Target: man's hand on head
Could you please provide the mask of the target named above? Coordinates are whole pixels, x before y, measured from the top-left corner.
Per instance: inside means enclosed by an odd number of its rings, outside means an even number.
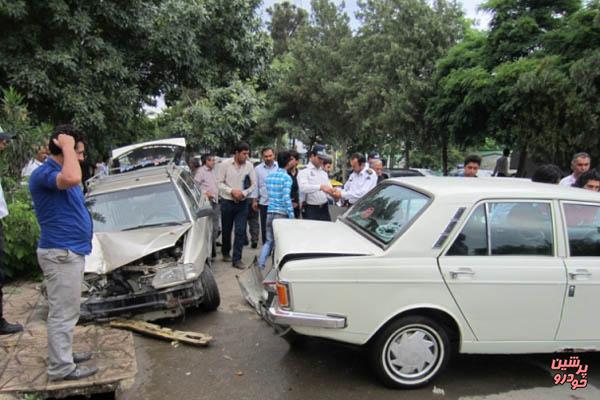
[[[53,139],[54,144],[61,149],[70,148],[74,150],[75,144],[75,140],[73,136],[65,134],[59,134],[58,137]]]

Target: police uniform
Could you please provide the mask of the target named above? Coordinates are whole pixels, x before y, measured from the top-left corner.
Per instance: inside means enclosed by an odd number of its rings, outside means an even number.
[[[320,188],[322,184],[331,187],[328,175],[322,168],[318,168],[310,161],[305,169],[299,170],[297,179],[300,193],[302,194],[304,210],[303,218],[316,220],[331,221],[328,206],[328,199],[326,194]]]
[[[369,191],[377,185],[377,176],[373,170],[366,165],[359,173],[353,171],[341,191],[341,197],[340,202],[344,205],[348,205],[350,206],[354,204]]]

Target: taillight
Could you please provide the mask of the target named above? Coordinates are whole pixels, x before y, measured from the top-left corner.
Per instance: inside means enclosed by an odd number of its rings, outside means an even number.
[[[289,308],[290,306],[289,291],[288,284],[284,282],[277,282],[276,285],[278,299],[279,305],[283,308]]]

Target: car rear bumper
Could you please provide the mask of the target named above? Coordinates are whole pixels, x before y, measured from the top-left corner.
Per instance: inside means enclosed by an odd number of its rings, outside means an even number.
[[[328,315],[305,313],[283,310],[277,306],[270,307],[268,313],[271,320],[275,323],[281,325],[312,327],[334,329],[341,329],[346,327],[346,317],[337,315]]]
[[[204,296],[204,291],[200,278],[195,281],[175,286],[169,288],[138,294],[127,294],[109,297],[91,297],[81,303],[80,312],[80,316],[83,320],[102,319],[106,319],[117,316],[124,316],[148,312],[173,309],[180,309],[201,304]]]

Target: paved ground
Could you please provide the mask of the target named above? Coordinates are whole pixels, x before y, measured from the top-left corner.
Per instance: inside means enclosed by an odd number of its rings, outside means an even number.
[[[372,398],[381,399],[486,399],[600,399],[600,354],[580,354],[581,362],[589,364],[589,382],[588,387],[574,391],[567,386],[554,386],[550,355],[504,356],[462,356],[453,362],[435,385],[417,390],[399,392],[382,387],[370,372],[363,352],[355,348],[319,340],[311,340],[302,349],[292,349],[269,328],[242,299],[235,278],[238,271],[219,261],[214,268],[222,299],[221,307],[214,313],[196,313],[171,324],[172,328],[210,333],[215,339],[210,347],[203,349],[184,346],[174,347],[170,343],[136,336],[135,343],[139,373],[131,390],[118,394],[118,399],[216,399],[341,399],[346,400]],[[250,262],[255,253],[245,248],[245,261]]]

